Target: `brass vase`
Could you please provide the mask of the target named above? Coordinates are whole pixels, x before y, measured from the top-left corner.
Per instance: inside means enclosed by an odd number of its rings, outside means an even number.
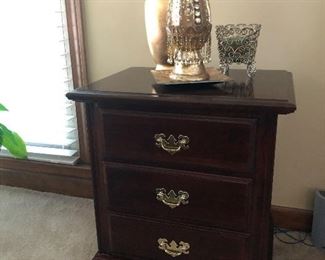
[[[155,70],[160,70],[171,69],[172,65],[167,62],[168,58],[167,47],[167,34],[166,30],[167,22],[167,15],[169,4],[169,0],[145,0],[145,20],[147,36],[148,43],[150,50],[152,56],[154,61],[157,65]]]

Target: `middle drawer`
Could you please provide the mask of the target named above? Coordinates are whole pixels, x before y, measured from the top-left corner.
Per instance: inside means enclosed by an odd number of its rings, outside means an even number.
[[[245,178],[229,177],[192,172],[122,164],[116,163],[104,163],[104,170],[106,179],[108,196],[108,208],[113,211],[161,219],[167,219],[185,222],[193,224],[223,228],[244,232],[248,232],[250,224],[250,214],[252,206],[252,180]]]

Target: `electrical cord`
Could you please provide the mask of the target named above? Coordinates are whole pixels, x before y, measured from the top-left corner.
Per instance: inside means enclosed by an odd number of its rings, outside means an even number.
[[[292,231],[290,230],[277,227],[274,227],[274,235],[276,239],[283,243],[292,245],[297,244],[302,244],[306,246],[313,247],[314,247],[314,245],[310,243],[306,242],[306,241],[309,236],[308,234],[304,232]]]

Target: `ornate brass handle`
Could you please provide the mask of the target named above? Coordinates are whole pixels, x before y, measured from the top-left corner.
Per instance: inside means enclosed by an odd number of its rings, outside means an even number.
[[[189,145],[190,140],[188,136],[179,135],[177,140],[173,135],[171,135],[167,138],[169,139],[166,139],[166,135],[162,133],[160,134],[155,134],[154,139],[155,137],[156,145],[157,147],[161,148],[166,151],[172,155],[182,150],[182,149],[185,150],[189,149]]]
[[[166,189],[162,188],[157,188],[156,191],[156,197],[158,201],[161,201],[166,205],[173,209],[181,205],[181,204],[185,205],[189,203],[188,198],[189,200],[189,194],[185,191],[179,191],[177,196],[173,189],[167,195]]]
[[[160,238],[158,239],[159,249],[160,249],[164,251],[167,254],[173,257],[175,257],[179,256],[183,254],[189,254],[190,244],[182,241],[178,245],[174,240],[169,243],[168,244],[168,240],[164,238]]]

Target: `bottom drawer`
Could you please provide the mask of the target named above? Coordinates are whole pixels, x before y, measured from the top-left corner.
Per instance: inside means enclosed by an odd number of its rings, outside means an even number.
[[[219,231],[175,224],[162,223],[150,220],[144,220],[112,214],[110,217],[110,254],[121,257],[123,259],[182,259],[186,259],[225,260],[245,260],[249,259],[249,235],[232,232]]]

